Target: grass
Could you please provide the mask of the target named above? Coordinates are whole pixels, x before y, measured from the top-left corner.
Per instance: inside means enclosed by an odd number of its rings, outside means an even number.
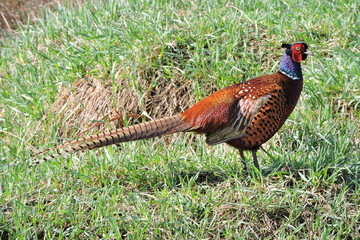
[[[1,40],[0,69],[0,235],[2,239],[281,239],[356,239],[360,238],[359,137],[359,39],[358,0],[342,1],[255,1],[251,2],[237,1],[226,3],[222,1],[93,1],[76,8],[61,4],[51,10],[45,9],[42,17],[32,26],[20,26],[15,34],[7,36]],[[121,148],[113,147],[62,157],[29,169],[29,157],[34,149],[44,149],[64,138],[73,137],[92,125],[94,120],[108,121],[100,117],[115,109],[122,116],[127,112],[153,118],[180,111],[217,89],[257,76],[277,71],[282,50],[278,47],[284,42],[292,42],[297,40],[305,40],[314,53],[304,64],[305,84],[301,99],[294,112],[279,133],[270,140],[258,154],[263,172],[244,173],[236,151],[224,145],[207,147],[203,137],[192,134],[178,134],[172,137],[122,144]],[[109,92],[106,99],[88,101],[78,98],[78,105],[58,99],[69,88],[74,102],[86,85],[73,85],[81,81]],[[85,110],[94,103],[105,106],[93,115]],[[109,124],[109,128],[133,123],[131,117],[124,122]],[[79,120],[71,109],[79,106]],[[173,86],[172,92],[166,86]]]

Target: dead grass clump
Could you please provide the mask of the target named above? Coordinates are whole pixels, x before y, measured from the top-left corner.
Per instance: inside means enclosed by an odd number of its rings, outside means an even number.
[[[144,67],[144,69],[138,72],[137,87],[131,80],[120,77],[116,80],[115,87],[111,80],[105,80],[92,77],[84,78],[77,81],[71,89],[65,88],[61,88],[57,101],[51,106],[51,112],[58,118],[63,119],[59,131],[59,136],[67,138],[73,136],[77,137],[83,135],[84,132],[91,135],[95,131],[101,131],[119,128],[124,126],[125,122],[129,124],[133,124],[141,122],[141,118],[150,119],[150,116],[156,118],[173,115],[182,111],[195,102],[191,96],[192,92],[191,82],[185,79],[182,75],[178,74],[172,79],[164,77],[159,77],[159,73],[151,67]],[[134,88],[141,89],[142,93],[134,90]],[[92,129],[89,133],[86,129]],[[152,80],[156,77],[156,81]]]
[[[42,9],[41,6],[45,6],[48,7],[55,3],[60,1],[48,0],[2,0],[0,3],[0,27],[1,29],[9,32],[16,29],[19,22],[26,24],[35,20],[35,16],[39,15]],[[0,31],[0,36],[2,34]]]

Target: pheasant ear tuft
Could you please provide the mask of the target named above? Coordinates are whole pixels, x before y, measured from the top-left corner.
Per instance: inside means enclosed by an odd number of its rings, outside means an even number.
[[[290,49],[291,47],[291,45],[289,44],[284,43],[280,46],[283,48],[285,48]]]

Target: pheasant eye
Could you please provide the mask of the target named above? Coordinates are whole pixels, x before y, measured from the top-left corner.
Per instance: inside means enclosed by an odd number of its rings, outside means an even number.
[[[295,50],[300,50],[300,47],[296,47]]]

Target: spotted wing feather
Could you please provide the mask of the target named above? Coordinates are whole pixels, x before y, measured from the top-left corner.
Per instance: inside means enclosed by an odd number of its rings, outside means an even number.
[[[233,111],[228,125],[222,128],[218,129],[211,133],[207,135],[207,143],[211,145],[217,144],[228,141],[234,139],[244,137],[246,134],[246,130],[251,123],[256,114],[258,113],[260,108],[268,101],[271,95],[266,95],[256,99],[242,98],[235,102],[234,111]]]

